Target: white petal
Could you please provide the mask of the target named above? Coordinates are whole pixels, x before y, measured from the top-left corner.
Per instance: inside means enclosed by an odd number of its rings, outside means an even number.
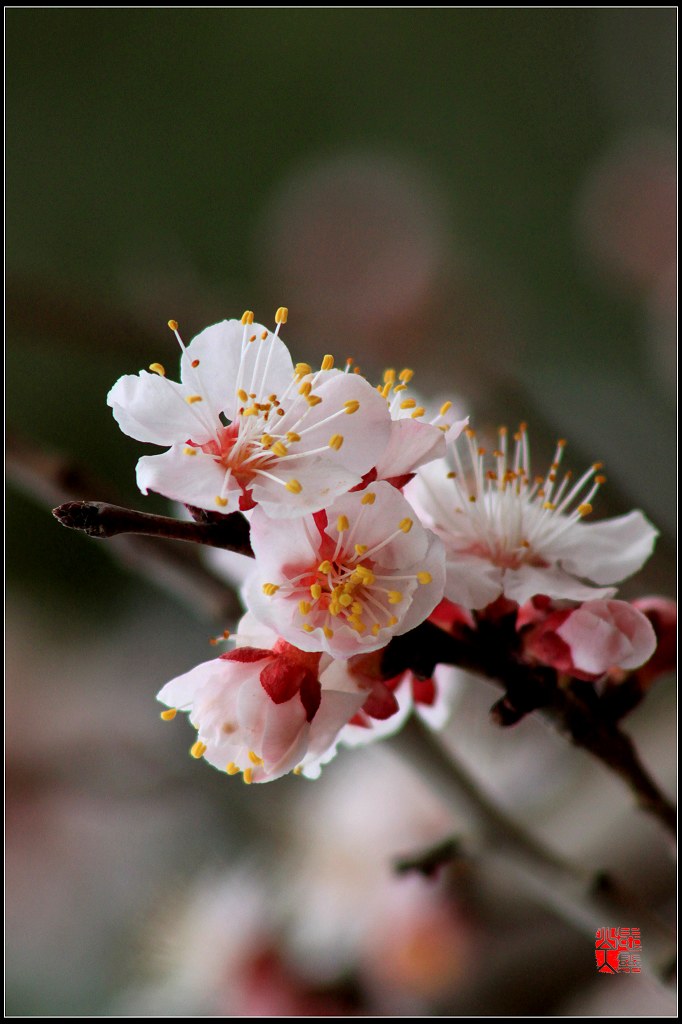
[[[587,602],[570,614],[556,632],[570,647],[572,660],[577,669],[592,674],[601,674],[613,667],[629,670],[641,667],[653,654],[657,645],[656,634],[648,618],[625,601],[592,601]]]
[[[464,688],[463,673],[455,667],[446,665],[437,665],[433,674],[434,681],[436,688],[436,698],[433,705],[427,705],[420,703],[415,703],[415,711],[429,727],[435,730],[440,730],[446,725],[461,694],[465,692]]]
[[[251,489],[253,498],[269,517],[291,519],[318,511],[329,505],[338,495],[343,494],[361,482],[361,476],[336,464],[326,456],[317,455],[293,460],[282,460],[268,470],[269,474],[277,476],[276,481],[261,474],[257,475]],[[286,483],[292,480],[297,481],[301,488],[297,493],[287,489]]]
[[[618,582],[628,577],[641,568],[652,552],[658,532],[640,511],[636,510],[629,514],[595,523],[578,523],[561,538],[552,543],[552,554],[567,571],[589,579],[599,584]]]
[[[383,480],[412,473],[420,466],[425,463],[444,456],[446,445],[444,433],[436,426],[405,418],[392,421],[389,441],[377,464],[377,479]]]
[[[295,696],[281,704],[275,704],[271,701],[267,711],[260,749],[255,752],[265,760],[265,768],[268,778],[274,778],[292,770],[306,753],[310,726],[306,718],[306,713],[299,696]]]
[[[443,598],[446,573],[444,548],[441,540],[432,534],[428,534],[429,542],[427,551],[419,563],[412,566],[405,572],[429,572],[432,581],[426,584],[417,584],[411,595],[411,602],[400,622],[392,631],[396,635],[401,635],[414,628],[426,619]],[[401,589],[398,583],[396,589]]]
[[[503,580],[504,596],[522,605],[536,595],[543,595],[560,600],[586,601],[612,597],[616,588],[596,588],[582,583],[558,567],[541,568],[530,566],[523,566],[516,570],[505,570]]]
[[[224,670],[225,663],[216,658],[196,666],[187,672],[173,679],[164,685],[157,695],[156,699],[170,707],[184,710],[192,705],[198,692],[204,685],[216,683],[220,683]]]
[[[387,569],[408,566],[424,558],[429,546],[429,536],[422,526],[413,508],[397,489],[384,481],[378,481],[365,489],[339,498],[328,510],[331,537],[336,537],[334,526],[339,515],[344,514],[350,523],[349,535],[353,544],[360,543],[368,548],[367,556],[372,558],[382,567]],[[392,534],[397,532],[397,536],[388,544],[384,544],[374,556],[369,553],[376,547],[381,544]],[[403,520],[411,520],[413,525],[407,533],[398,529]],[[375,495],[374,504],[363,504],[368,495]]]
[[[216,503],[216,497],[220,497],[225,477],[225,470],[210,456],[199,450],[193,455],[185,454],[185,446],[175,446],[161,455],[141,457],[137,465],[137,480],[140,490],[146,494],[150,490],[175,500],[202,508],[226,513],[238,510],[239,491],[236,484],[230,479],[231,487],[225,492],[226,506]]]
[[[320,535],[311,517],[303,517],[283,522],[267,516],[260,507],[255,509],[251,518],[251,542],[261,576],[262,582],[280,582],[266,578],[269,572],[279,574],[281,578],[286,578],[317,565],[320,559],[319,554]]]
[[[164,446],[182,442],[191,439],[197,443],[205,443],[213,438],[217,428],[220,424],[215,413],[207,406],[200,408],[203,403],[189,404],[185,399],[193,393],[186,386],[179,384],[157,374],[142,371],[138,376],[126,375],[119,379],[107,395],[107,402],[123,432],[137,440]]]
[[[448,552],[446,568],[445,597],[467,609],[481,609],[494,601],[502,592],[503,571],[485,558],[458,552]]]

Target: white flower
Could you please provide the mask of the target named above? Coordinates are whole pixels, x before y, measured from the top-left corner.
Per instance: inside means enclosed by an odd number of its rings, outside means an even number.
[[[362,476],[374,466],[389,439],[390,419],[384,400],[361,376],[334,371],[332,356],[325,356],[322,370],[314,373],[307,364],[293,365],[289,352],[278,336],[279,326],[286,321],[286,309],[276,314],[278,325],[274,334],[253,320],[253,313],[245,313],[241,321],[224,321],[202,331],[185,349],[174,321],[170,322],[182,347],[180,384],[168,379],[161,364],[151,364],[151,373],[123,376],[109,392],[108,401],[122,430],[139,441],[172,446],[164,454],[140,458],[137,469],[138,486],[146,494],[150,489],[186,504],[227,513],[260,505],[268,515],[294,517],[317,510],[362,481]]]
[[[445,456],[447,446],[455,440],[468,423],[468,418],[457,420],[454,414],[453,402],[443,401],[435,415],[428,415],[432,411],[416,397],[408,395],[407,390],[414,373],[411,369],[404,369],[396,376],[396,370],[389,369],[384,372],[384,383],[377,388],[387,400],[392,421],[390,439],[376,466],[376,479],[390,481],[401,487],[421,465]]]
[[[476,443],[474,432],[467,429],[465,437],[450,448],[451,465],[443,461],[423,467],[407,491],[426,524],[444,541],[447,553],[446,598],[469,609],[482,609],[502,595],[521,604],[538,595],[578,601],[612,597],[616,589],[602,585],[618,582],[636,572],[652,552],[657,532],[640,511],[590,525],[581,520],[592,511],[591,501],[603,480],[600,463],[594,464],[574,485],[568,472],[560,482],[558,471],[565,442],[559,441],[553,463],[545,476],[531,478],[527,430],[523,424],[516,435],[513,453],[508,451],[506,429],[499,431],[499,447],[489,456]]]
[[[256,559],[256,570],[244,589],[248,607],[255,616],[289,642],[306,651],[325,651],[334,657],[345,658],[385,647],[392,635],[405,633],[424,620],[443,596],[444,562],[442,543],[420,525],[412,508],[399,491],[386,482],[378,482],[365,490],[349,493],[336,500],[325,512],[291,522],[278,522],[254,511],[251,521],[251,540]]]
[[[271,781],[293,770],[299,773],[311,764],[313,777],[319,774],[318,761],[331,747],[337,734],[367,699],[367,692],[348,676],[324,680],[324,669],[330,659],[296,649],[245,615],[235,649],[213,660],[201,664],[166,684],[156,698],[169,707],[161,716],[170,721],[179,710],[187,712],[198,736],[190,751],[193,757],[206,759],[209,763],[231,775],[242,772],[246,783]],[[261,642],[262,646],[250,646],[253,639]]]

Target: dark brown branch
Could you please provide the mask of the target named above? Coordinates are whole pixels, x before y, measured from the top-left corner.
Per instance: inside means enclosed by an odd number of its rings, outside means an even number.
[[[429,678],[438,664],[450,664],[484,676],[501,686],[506,693],[492,708],[493,719],[500,727],[513,725],[529,712],[540,710],[558,730],[567,735],[575,745],[587,751],[618,775],[633,793],[642,809],[657,818],[671,835],[676,836],[676,809],[663,793],[641,762],[632,741],[613,719],[592,685],[573,679],[562,679],[550,668],[525,664],[517,658],[518,639],[513,623],[498,620],[493,623],[479,620],[477,630],[462,630],[456,638],[427,621],[406,635],[393,638],[385,651],[382,668],[385,678],[391,678],[408,668],[423,678]]]
[[[202,522],[178,520],[168,517],[145,513],[119,506],[97,501],[70,501],[53,509],[53,514],[64,527],[83,532],[91,537],[106,539],[122,534],[136,534],[189,542],[216,547],[252,556],[248,523],[241,513],[236,512],[222,517],[220,522]]]

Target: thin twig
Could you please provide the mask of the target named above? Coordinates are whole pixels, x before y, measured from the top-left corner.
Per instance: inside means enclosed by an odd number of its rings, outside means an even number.
[[[595,688],[578,680],[560,680],[552,668],[525,664],[516,657],[517,636],[513,625],[498,621],[492,624],[479,621],[477,630],[463,630],[455,637],[427,621],[408,633],[392,639],[385,651],[382,667],[385,678],[392,678],[409,668],[422,678],[431,677],[437,664],[449,664],[485,676],[504,688],[506,695],[493,707],[493,719],[499,726],[513,725],[529,712],[538,710],[576,745],[587,751],[617,775],[630,788],[641,808],[656,818],[671,835],[676,836],[676,809],[644,767],[632,742],[601,704]]]

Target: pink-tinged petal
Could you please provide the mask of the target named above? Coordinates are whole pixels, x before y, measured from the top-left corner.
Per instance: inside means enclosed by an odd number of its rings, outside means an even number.
[[[446,569],[445,598],[467,609],[477,610],[485,607],[499,597],[502,592],[503,570],[483,558],[465,553],[448,552]]]
[[[107,395],[107,403],[112,409],[114,417],[124,433],[140,441],[165,446],[185,441],[190,437],[197,443],[205,443],[213,438],[220,424],[216,414],[209,407],[199,408],[203,403],[188,403],[185,399],[193,394],[188,388],[159,375],[142,371],[138,376],[126,375],[119,379]]]
[[[272,648],[278,639],[276,632],[259,622],[254,615],[247,611],[239,622],[235,636],[236,647],[247,646],[267,648]],[[252,572],[255,564],[253,559],[249,557],[248,561]]]
[[[598,588],[585,585],[558,567],[542,568],[524,565],[515,570],[505,570],[503,580],[505,597],[522,605],[536,595],[542,595],[559,600],[586,601],[611,598],[614,594],[616,588]]]
[[[237,698],[236,704],[241,736],[248,749],[254,750],[260,755],[259,747],[261,743],[267,715],[269,708],[275,706],[260,684],[259,677],[260,673],[256,670],[241,686]]]
[[[379,481],[364,490],[345,495],[337,500],[328,511],[330,536],[336,540],[335,525],[340,515],[345,515],[349,522],[350,530],[348,534],[352,543],[366,545],[367,556],[383,568],[391,570],[397,567],[411,566],[425,557],[429,546],[428,535],[421,525],[413,508],[400,492],[385,481]],[[412,521],[412,527],[405,532],[399,527],[407,520]],[[387,544],[383,542],[393,533],[397,535]],[[366,504],[368,497],[374,496],[374,504]],[[375,554],[370,553],[381,545]]]
[[[446,448],[445,435],[437,426],[407,418],[392,421],[389,442],[377,463],[377,478],[381,480],[398,477],[413,473],[421,465],[445,455]]]
[[[315,512],[329,505],[339,495],[345,493],[360,482],[361,476],[336,463],[325,454],[289,460],[285,458],[268,467],[269,477],[259,473],[255,478],[251,489],[254,500],[266,515],[274,519],[292,519]],[[287,484],[294,480],[301,488],[295,490],[287,489]]]
[[[237,389],[241,387],[247,394],[255,393],[258,401],[272,394],[281,394],[291,380],[293,369],[291,357],[284,343],[261,324],[255,323],[246,327],[246,340],[243,359],[242,351],[245,328],[239,320],[226,320],[205,329],[194,338],[183,355],[181,365],[183,382],[205,395],[212,407],[224,412],[232,420],[240,403],[237,397]],[[247,340],[255,336],[254,342]],[[198,366],[191,365],[198,360]]]
[[[297,696],[280,705],[271,704],[266,713],[260,748],[255,751],[265,762],[265,768],[268,778],[283,774],[293,769],[304,755],[307,748],[309,729],[305,710]]]
[[[302,571],[318,563],[319,532],[311,518],[307,517],[284,522],[268,517],[261,508],[254,510],[250,523],[250,536],[262,582],[277,582],[279,581],[266,579],[268,572],[286,577]]]
[[[172,708],[185,709],[193,703],[198,692],[206,685],[221,685],[224,675],[224,670],[219,659],[214,659],[198,665],[187,672],[173,679],[164,685],[157,695],[157,700]]]
[[[445,552],[442,542],[434,534],[428,534],[428,548],[420,563],[412,566],[408,571],[416,573],[427,572],[431,578],[430,582],[425,584],[418,583],[411,593],[411,602],[395,631],[395,635],[401,635],[414,628],[427,618],[443,599],[446,576]]]
[[[391,419],[385,399],[361,376],[326,370],[318,376],[318,383],[313,385],[313,393],[323,400],[312,407],[300,399],[282,420],[281,430],[294,430],[301,435],[301,441],[292,445],[292,451],[306,450],[311,451],[325,446],[325,459],[354,473],[360,477],[374,467],[388,443],[391,429]],[[328,448],[329,439],[338,434],[343,439],[340,449]],[[359,402],[357,412],[349,414],[343,410],[347,402]],[[339,413],[333,420],[327,420],[333,413]]]
[[[213,457],[195,449],[195,455],[186,455],[185,446],[176,445],[165,453],[153,456],[144,456],[139,459],[136,472],[138,486],[144,495],[151,490],[168,498],[201,508],[225,513],[238,510],[238,493],[234,481],[229,481],[229,487],[223,494],[222,490],[225,478],[225,469],[218,464]],[[216,502],[217,496],[227,501],[227,505]]]
[[[643,614],[626,602],[618,601],[591,601],[584,604],[569,615],[556,631],[559,636],[570,648],[574,665],[581,671],[600,675],[613,667],[629,670],[640,667],[652,656],[656,648],[656,636],[650,621]]]
[[[562,537],[552,543],[552,557],[560,562],[566,571],[601,584],[618,582],[628,577],[641,568],[652,552],[658,532],[640,511],[636,510],[629,514],[595,523],[578,523]]]

